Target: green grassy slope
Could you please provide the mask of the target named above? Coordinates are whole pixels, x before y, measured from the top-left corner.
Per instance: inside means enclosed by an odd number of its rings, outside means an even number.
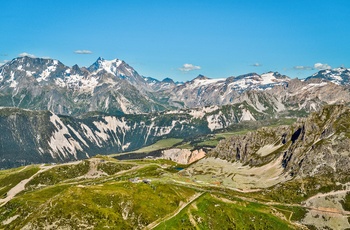
[[[75,164],[51,166],[52,168],[38,174],[26,185],[26,189],[0,208],[0,229],[18,229],[22,228],[41,229],[49,226],[53,228],[88,229],[142,229],[150,226],[159,229],[220,229],[224,228],[241,229],[261,229],[271,226],[281,229],[296,228],[293,224],[284,218],[283,214],[271,206],[251,201],[243,200],[233,195],[241,193],[220,190],[191,183],[179,179],[176,163],[166,160],[150,160],[120,161],[106,157],[101,157]],[[20,170],[1,171],[2,178],[8,176]],[[39,166],[32,168],[38,170]],[[180,166],[186,168],[185,164]]]

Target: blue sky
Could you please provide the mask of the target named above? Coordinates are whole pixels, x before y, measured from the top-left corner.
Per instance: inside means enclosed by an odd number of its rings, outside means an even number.
[[[205,0],[149,1],[130,0],[126,1],[112,0],[71,1],[65,0],[13,0],[9,1],[1,1],[1,10],[0,63],[10,60],[24,53],[57,59],[69,66],[76,64],[80,66],[89,66],[100,56],[106,59],[118,58],[124,60],[143,75],[161,79],[168,77],[181,81],[189,80],[200,74],[213,78],[229,77],[252,72],[262,73],[270,71],[277,71],[288,76],[303,78],[323,68],[350,67],[350,1],[344,0],[323,1],[303,0],[254,0],[209,1]]]

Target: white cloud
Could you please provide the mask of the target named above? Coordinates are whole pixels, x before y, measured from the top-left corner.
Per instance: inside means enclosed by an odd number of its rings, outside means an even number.
[[[255,63],[250,66],[259,67],[263,65],[260,63]]]
[[[20,53],[19,56],[21,57],[25,57],[26,56],[32,58],[36,58],[36,56],[35,55],[24,52],[22,53]]]
[[[306,66],[294,66],[293,68],[296,70],[312,70],[313,68],[314,67]]]
[[[329,64],[315,63],[314,66],[314,68],[320,70],[331,69],[331,66],[327,65]]]
[[[92,54],[92,51],[88,50],[77,50],[73,52],[76,54]]]
[[[200,66],[196,66],[192,64],[186,64],[188,63],[184,64],[181,68],[179,68],[180,71],[189,72],[187,71],[198,70],[202,68]]]

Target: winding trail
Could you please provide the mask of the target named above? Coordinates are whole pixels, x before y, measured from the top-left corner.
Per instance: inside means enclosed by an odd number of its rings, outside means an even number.
[[[256,199],[238,195],[234,195],[236,197],[249,202],[253,202],[258,203],[272,207],[275,205],[279,205],[291,207],[297,207],[304,208],[308,210],[316,211],[325,213],[334,214],[339,214],[345,216],[350,217],[350,211],[334,209],[332,208],[320,207],[316,207],[310,206],[303,204],[290,204],[271,201],[268,201],[264,202],[260,200],[256,200]],[[211,191],[200,185],[182,181],[172,180],[172,182],[183,185],[184,186],[192,188],[200,188],[203,192],[211,192]],[[322,194],[317,194],[309,198],[308,200],[318,197],[323,197],[345,193],[350,192],[349,188],[345,190],[340,190]],[[284,210],[290,212],[291,214],[288,219],[290,223],[296,225],[302,229],[308,229],[306,228],[302,224],[295,222],[291,222],[291,218],[294,213],[295,212],[288,210]],[[242,193],[245,193],[236,189],[232,189],[228,187],[224,187],[233,191],[238,191]],[[219,193],[225,194],[225,192],[223,192],[215,191]],[[250,191],[244,191],[247,193]],[[211,187],[215,187],[213,186],[208,186]]]
[[[346,190],[341,190],[333,191],[326,193],[319,193],[313,196],[308,198],[307,200],[310,200],[316,198],[324,197],[333,195],[337,195],[345,193],[350,192],[350,189],[344,189]]]
[[[21,181],[15,186],[8,191],[7,194],[6,198],[2,199],[0,199],[0,207],[4,206],[6,204],[14,198],[17,194],[21,192],[25,189],[25,185],[37,175],[54,167],[58,166],[67,165],[71,165],[80,163],[82,161],[77,161],[75,162],[71,162],[64,164],[56,165],[52,165],[46,166],[42,164],[41,166],[40,164],[40,170],[30,177]],[[24,170],[23,168],[22,170]]]
[[[151,223],[147,226],[146,225],[145,229],[153,229],[157,227],[157,226],[163,222],[164,222],[172,218],[177,215],[185,208],[201,196],[206,192],[201,192],[203,193],[198,193],[191,197],[191,199],[187,202],[182,204],[172,213],[167,215],[163,218],[157,220]]]

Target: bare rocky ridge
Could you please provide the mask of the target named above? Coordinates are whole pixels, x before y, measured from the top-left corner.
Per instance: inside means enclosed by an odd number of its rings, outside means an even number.
[[[252,166],[257,166],[266,164],[277,158],[281,157],[280,165],[284,167],[284,173],[292,176],[303,177],[312,177],[318,175],[325,175],[333,177],[337,181],[347,178],[350,171],[350,166],[348,160],[350,153],[350,134],[349,130],[350,124],[350,108],[343,105],[335,105],[331,106],[326,106],[318,112],[312,113],[307,119],[301,119],[292,126],[282,126],[274,128],[262,128],[254,132],[250,132],[242,136],[235,136],[227,140],[222,140],[210,155],[230,161],[235,161]]]

